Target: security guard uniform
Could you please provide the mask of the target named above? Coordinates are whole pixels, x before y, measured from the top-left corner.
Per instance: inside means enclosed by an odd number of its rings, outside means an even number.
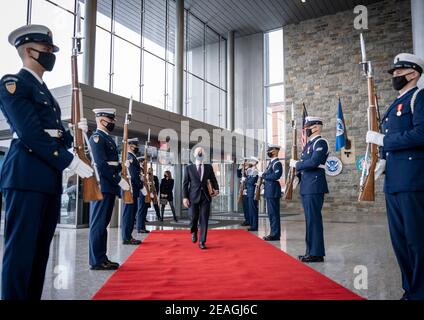
[[[270,222],[270,227],[271,231],[270,235],[264,237],[264,240],[271,241],[280,240],[281,233],[280,218],[280,206],[281,190],[281,186],[279,181],[283,173],[282,165],[278,158],[274,157],[269,163],[265,171],[262,176],[264,183],[264,198],[266,199],[267,211]],[[276,145],[270,145],[268,149],[275,149],[280,150],[281,147]]]
[[[24,68],[16,74],[4,76],[0,81],[0,107],[13,133],[13,139],[1,170],[1,187],[5,200],[5,236],[2,275],[2,299],[23,300],[41,298],[50,245],[60,214],[62,187],[62,171],[70,165],[74,157],[67,149],[71,148],[72,136],[62,125],[60,107],[41,78],[32,69]],[[58,50],[53,44],[50,30],[43,26],[29,25],[14,31],[8,40],[17,47],[25,42],[36,42],[49,44]]]
[[[424,169],[424,91],[418,91],[418,88],[413,88],[395,100],[382,118],[382,128],[385,135],[382,151],[383,157],[386,161],[386,173],[384,189],[386,200],[389,228],[392,243],[402,274],[402,282],[405,292],[404,299],[424,299]],[[395,66],[390,73],[399,68],[409,68],[413,67],[422,74],[424,66],[424,61],[411,54],[402,54],[395,58]]]
[[[246,184],[247,190],[248,206],[250,222],[250,227],[247,231],[258,231],[258,201],[255,200],[255,192],[256,186],[258,179],[258,170],[253,167],[247,169],[247,173]],[[251,160],[257,163],[260,161],[252,156]]]
[[[120,190],[119,183],[121,179],[120,173],[122,168],[119,162],[117,146],[112,137],[106,132],[98,128],[90,138],[89,142],[91,146],[95,163],[96,163],[99,174],[101,191],[103,195],[103,199],[99,201],[92,201],[90,204],[90,223],[89,246],[89,263],[93,269],[107,269],[100,266],[111,265],[110,261],[106,255],[107,249],[107,227],[110,222],[115,202],[116,196],[120,196]],[[102,116],[114,119],[116,110],[114,109],[97,109],[93,110],[97,117]],[[116,267],[117,263],[113,263]]]
[[[300,161],[297,162],[296,167],[300,181],[300,192],[305,215],[306,225],[306,255],[298,257],[303,261],[308,262],[322,262],[325,255],[322,214],[321,212],[324,201],[324,194],[329,192],[325,174],[325,165],[328,157],[329,151],[328,143],[321,136],[317,136],[308,142],[305,146],[302,153]],[[322,119],[319,118],[307,117],[305,126],[310,126],[314,124],[322,124]]]
[[[137,245],[141,243],[141,241],[137,240],[132,237],[132,232],[134,228],[136,214],[138,207],[138,200],[140,192],[142,186],[140,178],[140,174],[141,170],[139,162],[136,155],[130,151],[128,153],[128,158],[129,165],[128,170],[130,177],[132,190],[133,202],[132,204],[128,204],[124,203],[123,207],[122,226],[122,233],[123,243],[126,244]],[[138,146],[138,138],[128,140],[128,145]]]

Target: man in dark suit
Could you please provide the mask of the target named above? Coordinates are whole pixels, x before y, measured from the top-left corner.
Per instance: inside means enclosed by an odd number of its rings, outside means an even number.
[[[185,207],[189,209],[189,213],[191,221],[190,226],[192,237],[192,242],[196,244],[198,237],[197,233],[199,217],[200,217],[200,226],[201,232],[199,246],[202,249],[206,249],[205,243],[206,243],[207,232],[212,198],[217,196],[219,193],[219,187],[211,164],[204,164],[205,153],[203,148],[199,147],[194,150],[195,163],[187,166],[185,172],[183,184],[183,203]],[[210,182],[212,191],[210,195],[208,185]]]

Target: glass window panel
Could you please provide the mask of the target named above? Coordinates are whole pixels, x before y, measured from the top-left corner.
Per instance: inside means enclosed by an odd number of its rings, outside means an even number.
[[[220,104],[219,89],[209,84],[206,84],[206,122],[208,123],[219,127],[220,125]]]
[[[166,5],[166,0],[145,0],[144,30],[143,34],[144,40],[144,48],[148,51],[162,58],[165,58],[165,39]]]
[[[144,56],[144,79],[143,98],[143,102],[150,105],[163,109],[164,107],[165,73],[165,62],[162,60],[152,55],[145,51]]]
[[[3,5],[2,10],[0,10],[0,38],[2,41],[2,58],[8,63],[0,63],[0,77],[8,73],[17,73],[22,65],[22,63],[17,53],[16,49],[7,42],[8,36],[12,31],[26,24],[27,12],[27,0],[14,0],[16,1],[10,2],[6,5]]]
[[[63,173],[63,192],[61,200],[61,208],[60,219],[59,223],[66,225],[76,225],[77,219],[76,220],[77,199],[78,179],[77,175],[73,174],[70,170],[66,169]]]
[[[283,33],[282,29],[269,33],[265,36],[267,37],[268,51],[268,70],[266,70],[267,76],[267,83],[270,84],[275,83],[279,83],[284,81],[283,44]]]
[[[101,27],[109,31],[111,31],[111,18],[112,4],[112,0],[97,0],[97,20],[96,24]]]
[[[115,6],[115,33],[121,37],[139,46],[141,42],[140,34],[141,30],[141,1],[116,1]]]
[[[273,86],[268,88],[267,93],[267,100],[269,104],[282,103],[283,103],[285,94],[283,85],[279,85],[277,86]]]
[[[221,54],[220,59],[221,59],[220,63],[220,67],[221,73],[220,72],[221,81],[220,85],[222,89],[226,90],[227,88],[227,41],[223,38],[221,38]]]
[[[227,96],[225,91],[221,90],[220,91],[220,96],[221,102],[220,106],[221,112],[220,123],[220,127],[225,128],[227,127],[226,123],[227,119]]]
[[[51,2],[55,3],[64,8],[72,12],[74,12],[74,0],[52,0]]]
[[[113,92],[117,94],[128,98],[132,96],[134,99],[138,99],[139,95],[140,67],[140,56],[141,50],[137,47],[119,38],[115,38],[114,68],[113,85]]]
[[[188,27],[187,62],[187,69],[192,73],[202,78],[204,77],[204,24],[194,17],[189,14]]]
[[[44,0],[33,0],[32,17],[32,24],[46,24],[47,20],[48,27],[52,30],[54,42],[61,50],[56,54],[57,58],[54,70],[45,74],[44,79],[49,87],[49,88],[53,88],[70,84],[71,82],[71,75],[70,58],[72,51],[72,41],[73,33],[74,15]]]
[[[187,116],[200,121],[204,121],[203,117],[204,107],[204,91],[203,86],[205,82],[190,74],[188,76],[188,90],[187,95],[188,93],[187,102]]]
[[[168,74],[167,85],[166,110],[173,112],[175,112],[175,107],[173,102],[174,92],[174,73],[175,67],[167,62],[167,70]]]
[[[175,63],[174,57],[175,53],[175,40],[176,18],[176,5],[174,1],[173,0],[169,0],[168,3],[168,54],[167,61],[174,63]]]
[[[111,38],[111,34],[98,27],[97,28],[96,41],[95,64],[95,74],[94,85],[98,88],[109,92],[109,84],[110,62],[110,46]]]
[[[206,28],[206,71],[207,81],[219,86],[219,70],[220,70],[219,66],[220,44],[220,38],[218,34],[217,34],[209,28]]]

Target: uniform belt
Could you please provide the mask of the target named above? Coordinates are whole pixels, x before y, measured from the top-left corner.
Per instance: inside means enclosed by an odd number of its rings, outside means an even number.
[[[44,129],[44,130],[50,137],[55,138],[61,138],[63,136],[63,132],[62,130],[54,129]],[[16,132],[14,132],[13,135],[13,139],[19,139],[19,138]]]
[[[119,162],[117,161],[108,161],[107,164],[111,166],[119,166]]]

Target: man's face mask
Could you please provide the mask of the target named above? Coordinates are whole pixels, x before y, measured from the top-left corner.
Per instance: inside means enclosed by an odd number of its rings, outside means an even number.
[[[267,152],[268,157],[272,158],[274,155],[274,150],[271,150]]]
[[[203,152],[199,151],[201,152],[198,152],[195,156],[196,160],[201,161],[203,161],[204,157]]]
[[[115,123],[111,122],[108,122],[104,120],[102,120],[102,125],[109,131],[107,132],[111,132],[113,131],[115,127]]]
[[[411,74],[412,74],[412,72],[405,75],[394,77],[392,79],[393,88],[397,91],[399,91],[403,89],[409,82],[406,77]]]
[[[37,59],[31,56],[31,58],[35,60],[47,71],[52,71],[54,67],[56,61],[56,57],[54,53],[47,52],[36,50],[38,49],[30,48],[30,50],[40,53]]]

